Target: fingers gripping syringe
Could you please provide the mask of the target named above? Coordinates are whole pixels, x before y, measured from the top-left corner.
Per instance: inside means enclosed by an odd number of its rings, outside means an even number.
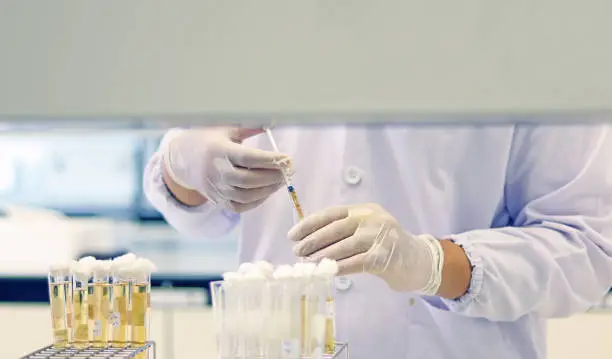
[[[284,178],[285,183],[287,187],[288,192],[293,203],[295,209],[297,213],[299,220],[302,220],[304,217],[298,198],[297,194],[291,180],[291,171],[289,165],[288,159],[283,159],[276,164],[278,164]],[[275,152],[280,152],[278,148],[275,140],[269,127],[264,129],[270,141],[273,148]]]

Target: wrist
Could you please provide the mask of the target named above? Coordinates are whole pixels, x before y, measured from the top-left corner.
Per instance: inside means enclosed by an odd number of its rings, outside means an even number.
[[[440,244],[443,251],[445,259],[441,275],[442,280],[437,292],[437,295],[446,299],[456,299],[464,295],[468,290],[471,279],[471,264],[463,248],[450,240],[441,240]]]
[[[187,188],[176,182],[175,178],[172,174],[171,170],[169,170],[170,166],[167,165],[165,160],[161,162],[162,170],[162,179],[168,191],[173,198],[178,202],[183,205],[190,207],[197,207],[205,204],[208,200],[202,195],[198,191],[191,189]]]

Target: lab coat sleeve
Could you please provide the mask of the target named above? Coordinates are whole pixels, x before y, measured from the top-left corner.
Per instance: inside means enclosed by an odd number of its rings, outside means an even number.
[[[181,233],[194,238],[215,238],[220,237],[230,232],[240,222],[240,215],[226,210],[223,210],[209,203],[198,207],[187,207],[176,201],[169,192],[163,180],[162,171],[162,156],[160,152],[156,152],[149,160],[144,172],[143,181],[143,185],[145,196],[156,209],[163,215],[167,222]]]
[[[602,298],[612,285],[612,135],[608,126],[517,126],[508,163],[505,191],[505,210],[499,216],[506,219],[497,228],[471,231],[451,236],[453,241],[463,247],[472,265],[472,278],[467,294],[455,300],[443,300],[448,310],[468,316],[484,318],[495,321],[513,321],[528,313],[536,313],[544,318],[568,316],[587,309]]]

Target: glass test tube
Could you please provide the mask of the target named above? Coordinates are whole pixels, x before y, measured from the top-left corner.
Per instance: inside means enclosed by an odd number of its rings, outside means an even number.
[[[129,277],[119,268],[112,272],[111,280],[110,303],[110,314],[109,318],[110,334],[109,339],[111,347],[124,347],[129,345],[130,341],[130,325],[129,321],[130,297],[130,288]]]
[[[244,329],[244,358],[259,358],[263,356],[262,334],[265,329],[263,325],[263,296],[265,281],[257,279],[247,279],[242,282],[241,300],[243,304],[245,317],[242,325]]]
[[[92,346],[98,348],[103,348],[109,346],[109,332],[110,300],[110,295],[111,289],[109,281],[110,277],[110,269],[107,261],[98,261],[94,269],[92,277],[88,287],[89,319],[89,341]]]
[[[328,301],[329,293],[328,281],[324,277],[318,276],[314,276],[307,288],[307,292],[309,316],[309,325],[306,330],[310,331],[306,349],[308,354],[313,358],[321,358],[326,349],[326,332],[328,313],[328,309],[327,305]]]
[[[78,348],[85,348],[89,346],[89,314],[88,291],[88,282],[89,278],[87,275],[79,274],[75,274],[73,277],[73,316],[74,342],[74,346]]]
[[[284,278],[278,280],[271,284],[271,295],[274,315],[272,325],[276,331],[275,332],[274,342],[278,347],[280,358],[285,359],[299,359],[302,348],[301,343],[303,315],[302,308],[302,286],[294,280]]]
[[[211,283],[211,289],[213,310],[218,356],[221,359],[233,359],[237,357],[237,346],[236,333],[233,326],[232,320],[235,319],[231,301],[234,298],[230,298],[231,292],[231,285],[224,281],[216,281]]]
[[[324,353],[328,355],[335,355],[336,332],[335,311],[335,296],[334,298],[335,290],[333,276],[327,276],[323,278],[324,294],[326,299],[325,304],[325,312],[326,316],[325,327],[325,344]]]
[[[311,332],[310,328],[311,324],[312,308],[312,303],[313,299],[310,287],[310,283],[306,278],[301,278],[297,281],[300,285],[300,303],[301,337],[301,353],[309,358],[312,353]]]
[[[130,302],[131,322],[131,343],[137,346],[143,346],[149,339],[150,305],[150,294],[151,290],[150,279],[150,273],[140,273],[133,278],[130,282],[130,287],[131,298]]]
[[[72,277],[68,266],[65,267],[54,268],[49,272],[48,279],[50,303],[52,318],[53,340],[53,346],[57,348],[67,348],[72,341],[72,305],[71,301],[72,293]]]

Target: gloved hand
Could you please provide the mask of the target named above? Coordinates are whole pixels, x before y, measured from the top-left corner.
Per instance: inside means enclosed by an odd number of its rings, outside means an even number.
[[[291,240],[295,241],[294,252],[298,257],[305,257],[309,260],[317,261],[325,257],[338,261],[340,275],[363,272],[374,274],[386,281],[390,288],[397,291],[415,291],[427,295],[435,295],[440,285],[444,253],[438,240],[429,235],[413,235],[403,230],[395,219],[379,205],[373,204],[332,207],[310,215],[291,229],[288,235]]]
[[[248,148],[241,144],[244,139],[263,132],[263,129],[248,129],[236,127],[216,127],[218,128],[195,129],[179,131],[166,140],[167,145],[162,145],[161,151],[167,173],[180,186],[190,190],[196,190],[208,200],[216,205],[237,212],[243,212],[261,204],[283,184],[283,177],[278,165],[279,162],[288,163],[289,157],[284,154]]]

